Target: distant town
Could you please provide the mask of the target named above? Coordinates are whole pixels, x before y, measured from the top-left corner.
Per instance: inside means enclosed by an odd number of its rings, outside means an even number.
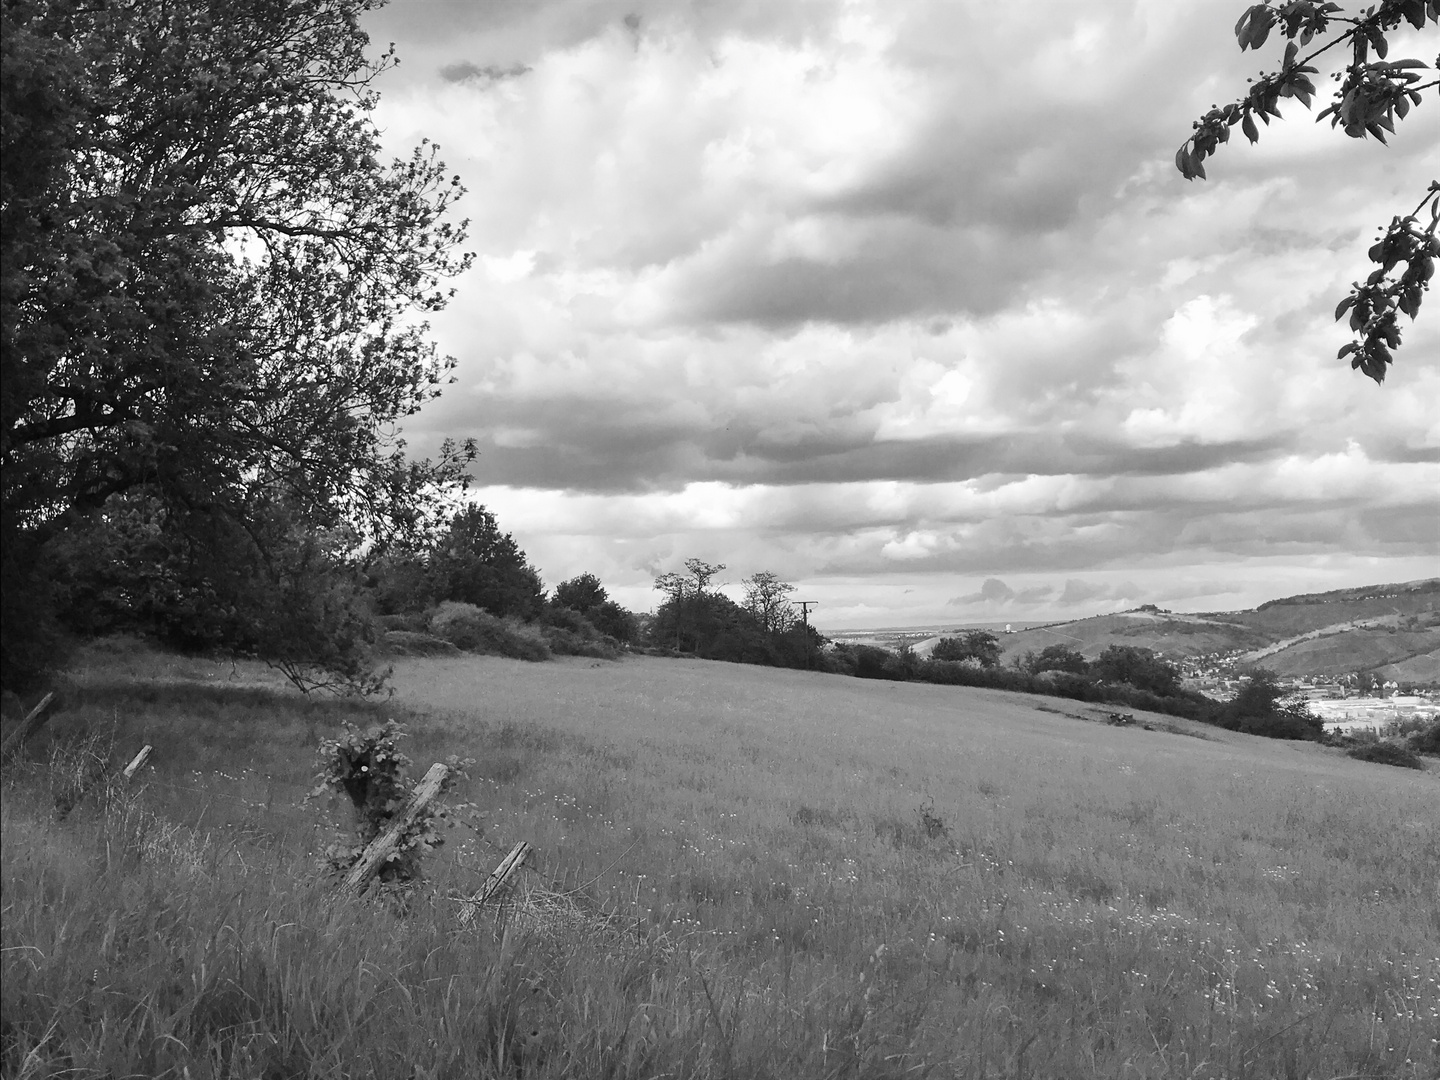
[[[1327,728],[1346,730],[1361,728],[1379,729],[1411,719],[1432,719],[1440,715],[1440,691],[1431,686],[1380,680],[1365,671],[1339,676],[1282,676],[1278,683],[1290,691],[1290,699],[1307,701],[1311,711],[1325,722]],[[1244,649],[1227,652],[1179,658],[1164,657],[1182,673],[1182,685],[1218,700],[1229,700],[1238,692],[1243,680],[1242,670],[1249,666]]]

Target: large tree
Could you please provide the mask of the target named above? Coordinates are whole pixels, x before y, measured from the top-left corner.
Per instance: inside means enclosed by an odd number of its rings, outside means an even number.
[[[789,594],[796,591],[796,586],[783,580],[775,573],[768,571],[760,571],[741,581],[745,594],[745,607],[757,621],[765,632],[783,633],[789,630],[796,620]]]
[[[1252,80],[1246,96],[1222,107],[1216,106],[1193,124],[1193,133],[1176,153],[1176,167],[1186,179],[1207,178],[1203,162],[1229,140],[1231,129],[1238,125],[1251,144],[1258,141],[1261,124],[1281,116],[1279,102],[1290,97],[1309,107],[1317,89],[1310,77],[1320,70],[1310,63],[1333,49],[1348,58],[1334,75],[1337,86],[1331,103],[1318,115],[1353,138],[1373,137],[1381,143],[1439,81],[1424,61],[1412,58],[1388,59],[1391,37],[1406,24],[1418,32],[1440,25],[1440,0],[1382,0],[1350,14],[1337,3],[1320,0],[1269,0],[1247,7],[1234,27],[1240,50],[1261,49],[1273,31],[1287,39],[1280,68]],[[1340,348],[1338,358],[1351,357],[1351,367],[1381,383],[1401,342],[1400,313],[1415,319],[1440,255],[1440,179],[1427,178],[1415,209],[1395,217],[1367,254],[1376,267],[1336,308],[1336,320],[1346,317],[1355,339]]]
[[[454,361],[437,356],[421,320],[448,300],[446,280],[464,267],[464,224],[444,220],[461,189],[427,145],[405,160],[382,162],[372,82],[392,58],[369,56],[358,16],[382,0],[110,0],[4,0],[0,117],[0,452],[3,479],[6,656],[35,615],[24,602],[43,590],[34,573],[49,540],[116,494],[141,487],[191,517],[224,521],[261,543],[252,522],[277,500],[322,529],[348,519],[373,535],[413,526],[434,486],[458,479],[472,450],[448,448],[437,463],[405,461],[397,425],[438,393]]]
[[[448,528],[428,554],[428,568],[435,598],[473,604],[497,616],[514,616],[525,619],[537,617],[545,602],[545,591],[539,575],[511,534],[502,532],[493,513],[481,505],[472,504],[455,513]]]

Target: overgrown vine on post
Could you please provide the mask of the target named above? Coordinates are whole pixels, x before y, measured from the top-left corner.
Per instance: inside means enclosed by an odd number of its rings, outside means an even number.
[[[407,772],[413,760],[399,749],[399,740],[407,735],[394,719],[363,731],[347,722],[339,736],[322,742],[317,753],[316,785],[306,800],[328,797],[347,800],[353,812],[353,831],[350,837],[330,844],[321,856],[328,871],[337,875],[347,873],[367,848],[407,806],[416,784]],[[422,879],[424,857],[445,842],[442,829],[455,827],[462,812],[475,809],[471,804],[449,805],[437,799],[422,810],[406,828],[378,876],[383,884],[402,885]],[[467,775],[475,760],[450,757],[444,762],[450,768],[441,788],[442,795]]]

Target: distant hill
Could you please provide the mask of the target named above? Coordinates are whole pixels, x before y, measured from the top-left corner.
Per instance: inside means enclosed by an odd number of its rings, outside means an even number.
[[[1239,662],[1262,664],[1283,674],[1327,676],[1366,670],[1397,681],[1440,682],[1440,578],[1295,596],[1268,602],[1252,610],[1184,615],[1150,607],[1029,629],[1002,637],[1004,660],[1055,644],[1067,644],[1093,659],[1111,645],[1144,646],[1175,660],[1219,653],[1242,653]]]

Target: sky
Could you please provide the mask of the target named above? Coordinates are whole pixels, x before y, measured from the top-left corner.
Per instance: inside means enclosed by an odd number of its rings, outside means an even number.
[[[401,65],[381,78],[377,122],[397,156],[428,137],[463,183],[474,263],[430,328],[440,350],[457,359],[456,382],[406,428],[411,449],[426,455],[445,437],[477,439],[474,491],[551,585],[590,571],[627,607],[654,610],[653,578],[693,557],[725,565],[726,592],[762,569],[795,583],[820,629],[1062,619],[1152,604],[1179,611],[1227,611],[1294,594],[1440,574],[1440,300],[1430,298],[1381,388],[1334,358],[1349,337],[1332,313],[1352,281],[1370,272],[1364,252],[1392,215],[1410,213],[1440,169],[1440,100],[1433,89],[1388,145],[1348,138],[1291,101],[1254,147],[1238,137],[1207,164],[1209,181],[1183,181],[1172,160],[1196,116],[1244,94],[1246,78],[1278,66],[1279,45],[1241,55],[1231,29],[1244,4],[1223,0],[1046,0],[1025,4],[937,0],[395,0],[365,22],[376,47],[393,41]],[[1397,36],[1390,54],[1434,61],[1437,34]]]

